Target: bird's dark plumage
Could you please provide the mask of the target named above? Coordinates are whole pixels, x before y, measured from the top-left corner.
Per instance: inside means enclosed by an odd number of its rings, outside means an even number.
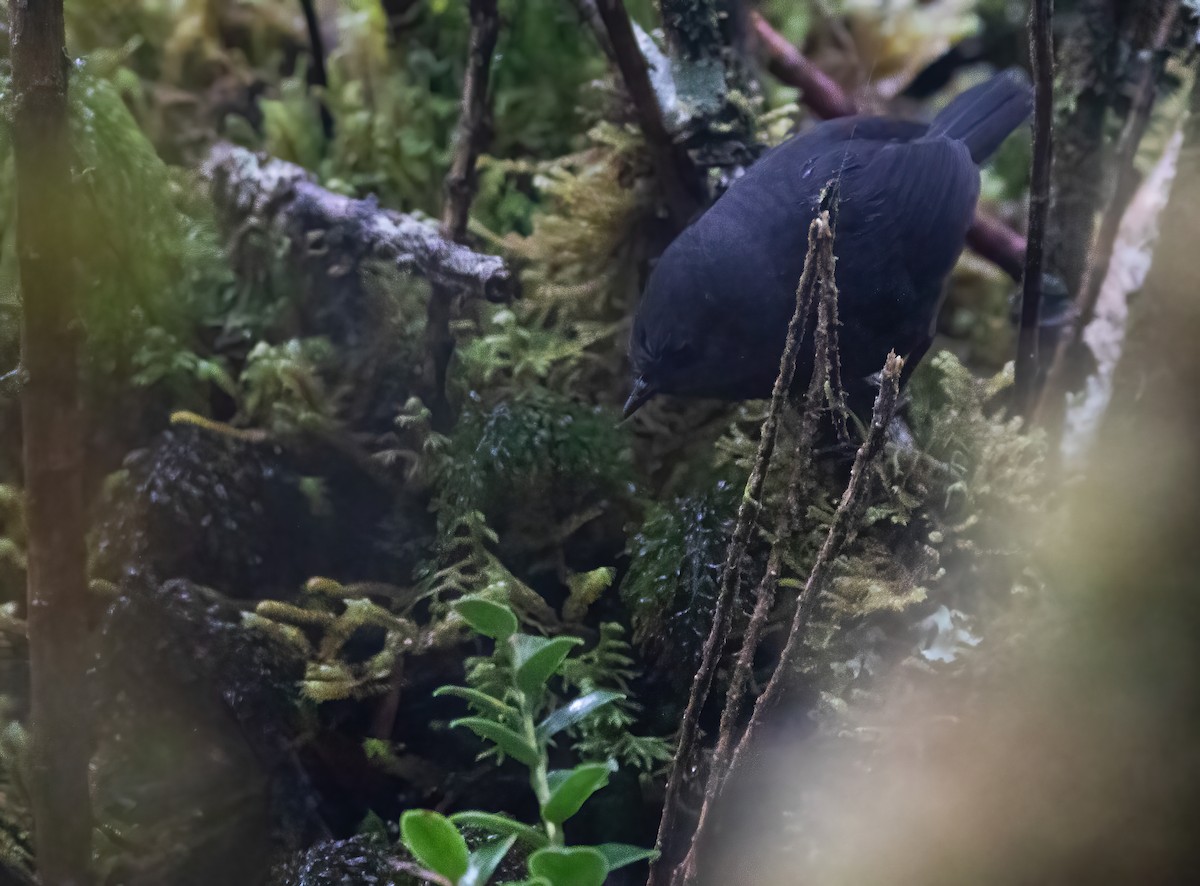
[[[852,117],[825,122],[769,151],[665,251],[651,275],[634,323],[630,352],[636,378],[626,415],[656,394],[734,399],[767,397],[775,380],[807,248],[807,232],[828,183],[837,180],[839,198],[835,234],[842,373],[849,387],[879,371],[890,349],[915,362],[929,345],[946,278],[962,250],[981,186],[978,167],[1030,115],[1033,94],[1022,73],[1004,72],[958,96],[929,124],[877,117]],[[809,367],[803,365],[796,383],[805,385]]]

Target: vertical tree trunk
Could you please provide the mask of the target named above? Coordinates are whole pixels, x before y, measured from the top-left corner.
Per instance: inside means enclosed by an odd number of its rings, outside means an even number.
[[[22,409],[28,549],[28,630],[31,662],[32,784],[36,855],[40,882],[49,886],[77,886],[90,882],[91,825],[87,767],[91,753],[90,706],[84,679],[87,660],[86,591],[81,424],[78,396],[78,320],[75,312],[70,200],[71,180],[67,106],[67,73],[62,0],[15,0],[10,4],[13,89],[13,138],[17,185],[17,242],[22,298],[22,361],[27,374]]]

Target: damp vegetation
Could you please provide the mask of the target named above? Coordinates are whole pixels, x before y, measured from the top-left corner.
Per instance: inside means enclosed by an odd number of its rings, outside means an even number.
[[[578,886],[733,882],[729,860],[761,851],[774,870],[835,871],[854,841],[830,849],[823,782],[779,796],[794,777],[775,751],[821,754],[862,777],[886,748],[922,742],[889,708],[889,695],[968,698],[937,716],[967,719],[983,693],[1016,678],[1024,644],[1063,638],[1063,516],[1080,478],[1063,474],[1056,393],[1078,389],[1091,367],[1065,321],[1096,302],[1071,305],[1096,212],[1145,211],[1131,193],[1192,107],[1184,158],[1196,167],[1195,4],[1163,2],[1140,14],[1059,0],[1055,131],[1069,162],[1121,164],[1112,195],[1055,166],[1048,221],[1036,223],[1040,326],[1018,309],[1027,205],[1044,206],[1046,132],[1013,139],[985,170],[978,218],[947,292],[932,348],[911,377],[902,354],[879,366],[873,410],[847,408],[838,356],[837,187],[795,247],[809,252],[772,400],[731,404],[661,398],[623,422],[631,317],[654,261],[683,226],[783,136],[860,107],[925,118],[984,71],[1028,62],[1027,3],[1005,0],[877,3],[605,0],[62,0],[66,43],[61,241],[69,295],[58,338],[77,352],[62,450],[39,422],[47,328],[31,273],[29,190],[28,56],[15,23],[0,61],[0,815],[0,882],[83,886],[416,884]],[[54,715],[37,675],[67,635],[45,627],[65,610],[46,601],[47,461],[77,450],[67,488],[82,496],[75,532],[80,605],[70,611],[78,733],[57,758]],[[975,861],[959,881],[1001,882],[995,859]],[[1127,373],[1126,389],[1156,384],[1149,364]],[[1087,147],[1104,136],[1119,149],[1110,160]],[[59,832],[74,848],[46,866]],[[1041,362],[1013,358],[1038,338]],[[792,384],[798,365],[814,367],[810,384]],[[0,0],[4,20],[29,13]]]

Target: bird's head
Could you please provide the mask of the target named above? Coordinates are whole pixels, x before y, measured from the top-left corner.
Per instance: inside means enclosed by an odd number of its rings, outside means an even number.
[[[645,303],[635,319],[630,344],[630,358],[634,373],[632,389],[624,408],[624,417],[629,417],[657,394],[685,396],[710,396],[718,381],[710,376],[720,369],[722,361],[710,352],[715,337],[705,334],[699,324],[691,321],[686,311],[679,315],[653,310],[653,305]]]

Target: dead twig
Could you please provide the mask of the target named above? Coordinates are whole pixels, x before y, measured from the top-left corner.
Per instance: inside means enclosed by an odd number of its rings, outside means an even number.
[[[604,24],[616,63],[649,148],[668,211],[676,228],[683,229],[700,205],[696,170],[685,150],[674,142],[666,128],[658,101],[649,77],[645,59],[638,45],[629,16],[622,0],[596,0],[597,11]]]
[[[1046,223],[1050,199],[1050,180],[1053,151],[1053,91],[1054,69],[1053,40],[1053,0],[1034,0],[1030,20],[1030,50],[1035,86],[1035,103],[1027,249],[1025,258],[1019,334],[1015,368],[1014,412],[1019,415],[1028,415],[1036,392],[1040,314],[1043,292],[1043,266]]]
[[[767,63],[768,70],[782,82],[801,90],[801,100],[818,118],[829,119],[857,114],[859,110],[854,100],[837,83],[822,72],[784,37],[772,28],[761,14],[754,12],[751,16],[758,45]],[[1020,281],[1025,257],[1025,240],[999,220],[978,212],[967,236],[967,245],[985,259],[998,267],[1016,281]]]
[[[597,5],[597,0],[571,0],[582,22],[588,26],[601,50],[614,65],[617,61],[616,53],[610,40],[604,22],[601,17]]]
[[[899,386],[904,360],[894,353],[889,354],[880,377],[880,386],[866,438],[857,451],[850,477],[827,534],[798,600],[786,643],[775,671],[755,705],[751,719],[733,753],[724,780],[728,781],[744,762],[765,717],[779,700],[788,678],[795,671],[808,620],[825,586],[833,564],[839,555],[862,511],[871,466],[884,446],[887,429],[895,412],[899,394]]]
[[[470,207],[477,189],[476,161],[491,137],[491,112],[488,95],[489,72],[499,32],[500,23],[496,0],[470,0],[469,56],[464,82],[455,151],[444,185],[445,197],[442,220],[443,234],[450,241],[462,243],[466,236]],[[455,345],[450,329],[454,306],[454,293],[435,286],[427,304],[426,343],[426,370],[431,424],[436,431],[445,432],[453,422],[445,393],[446,376]]]
[[[704,842],[714,809],[726,783],[730,758],[751,680],[753,663],[774,605],[785,556],[800,520],[801,489],[813,456],[813,445],[821,415],[828,409],[840,434],[845,435],[845,409],[836,339],[837,331],[837,297],[832,240],[824,240],[819,254],[821,290],[817,321],[814,331],[814,368],[805,399],[805,406],[794,444],[785,505],[778,516],[767,566],[755,592],[755,604],[731,678],[721,719],[717,746],[709,766],[708,778],[696,828],[687,856],[677,870],[675,878],[687,886],[696,880],[698,849]]]
[[[828,211],[824,211],[810,224],[808,253],[796,293],[796,306],[788,328],[786,341],[767,416],[763,424],[760,442],[741,502],[733,535],[728,546],[710,632],[703,647],[700,665],[694,679],[680,729],[679,740],[667,785],[657,842],[662,855],[651,867],[648,886],[661,882],[674,864],[675,855],[667,844],[674,834],[682,783],[695,749],[700,713],[708,697],[716,668],[728,636],[733,606],[742,575],[742,567],[750,537],[757,520],[763,488],[775,447],[780,419],[791,388],[814,292],[822,277],[822,254],[832,254],[832,234]]]

